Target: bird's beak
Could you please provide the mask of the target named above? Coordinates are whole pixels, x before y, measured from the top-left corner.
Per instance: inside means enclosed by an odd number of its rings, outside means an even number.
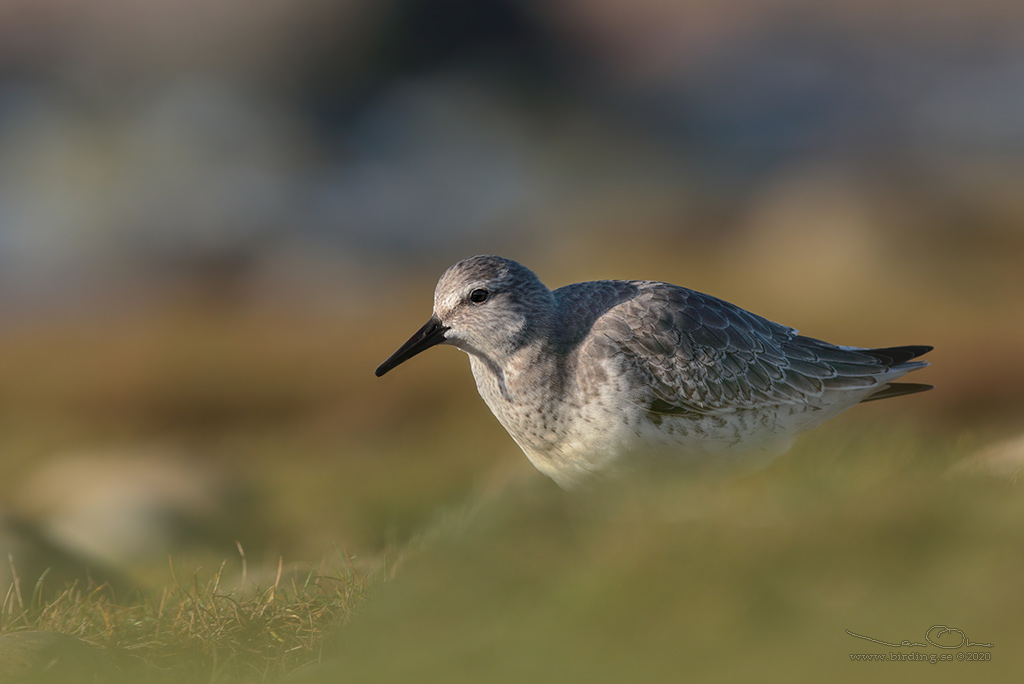
[[[449,328],[443,325],[436,316],[432,316],[423,327],[419,330],[393,354],[375,370],[375,374],[378,378],[410,358],[429,348],[445,341],[445,334]]]

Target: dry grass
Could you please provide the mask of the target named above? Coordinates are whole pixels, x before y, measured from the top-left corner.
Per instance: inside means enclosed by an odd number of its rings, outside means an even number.
[[[149,682],[254,682],[274,680],[321,659],[324,645],[332,631],[347,620],[362,599],[371,581],[350,565],[331,576],[312,571],[284,576],[280,565],[273,583],[263,589],[242,576],[240,589],[227,586],[226,560],[215,574],[206,578],[200,569],[185,577],[171,566],[172,580],[160,590],[136,592],[118,599],[108,585],[96,586],[73,582],[51,598],[44,598],[45,576],[38,581],[29,595],[17,580],[6,595],[0,615],[0,633],[41,630],[74,636],[104,649],[118,681]]]

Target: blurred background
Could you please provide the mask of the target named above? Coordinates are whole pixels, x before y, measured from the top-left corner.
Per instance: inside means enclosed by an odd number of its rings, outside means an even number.
[[[914,377],[939,389],[892,405],[863,407],[839,420],[840,430],[864,434],[898,418],[929,439],[980,448],[1020,432],[1024,356],[1024,9],[1010,0],[824,2],[805,0],[544,0],[150,0],[9,0],[0,5],[0,546],[29,586],[46,566],[130,585],[147,583],[173,555],[235,559],[239,541],[251,562],[317,562],[336,553],[367,559],[408,538],[439,510],[511,479],[538,477],[476,395],[466,361],[452,349],[433,350],[380,380],[371,371],[429,317],[435,280],[448,265],[470,254],[495,253],[522,261],[551,287],[599,277],[659,279],[706,291],[823,339],[850,345],[934,344],[933,367]]]

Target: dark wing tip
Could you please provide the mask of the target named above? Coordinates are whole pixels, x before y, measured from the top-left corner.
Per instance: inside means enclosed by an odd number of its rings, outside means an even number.
[[[934,389],[933,385],[917,383],[890,383],[878,391],[862,400],[861,403],[871,401],[922,392]]]
[[[886,365],[891,367],[899,365],[921,356],[933,350],[935,347],[928,345],[906,345],[892,347],[865,349],[859,350],[874,357]]]

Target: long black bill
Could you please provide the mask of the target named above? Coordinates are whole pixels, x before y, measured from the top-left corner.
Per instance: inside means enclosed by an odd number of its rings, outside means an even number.
[[[378,378],[410,358],[431,347],[443,342],[448,328],[441,323],[436,317],[432,316],[423,327],[416,332],[413,336],[375,370],[375,374]]]

